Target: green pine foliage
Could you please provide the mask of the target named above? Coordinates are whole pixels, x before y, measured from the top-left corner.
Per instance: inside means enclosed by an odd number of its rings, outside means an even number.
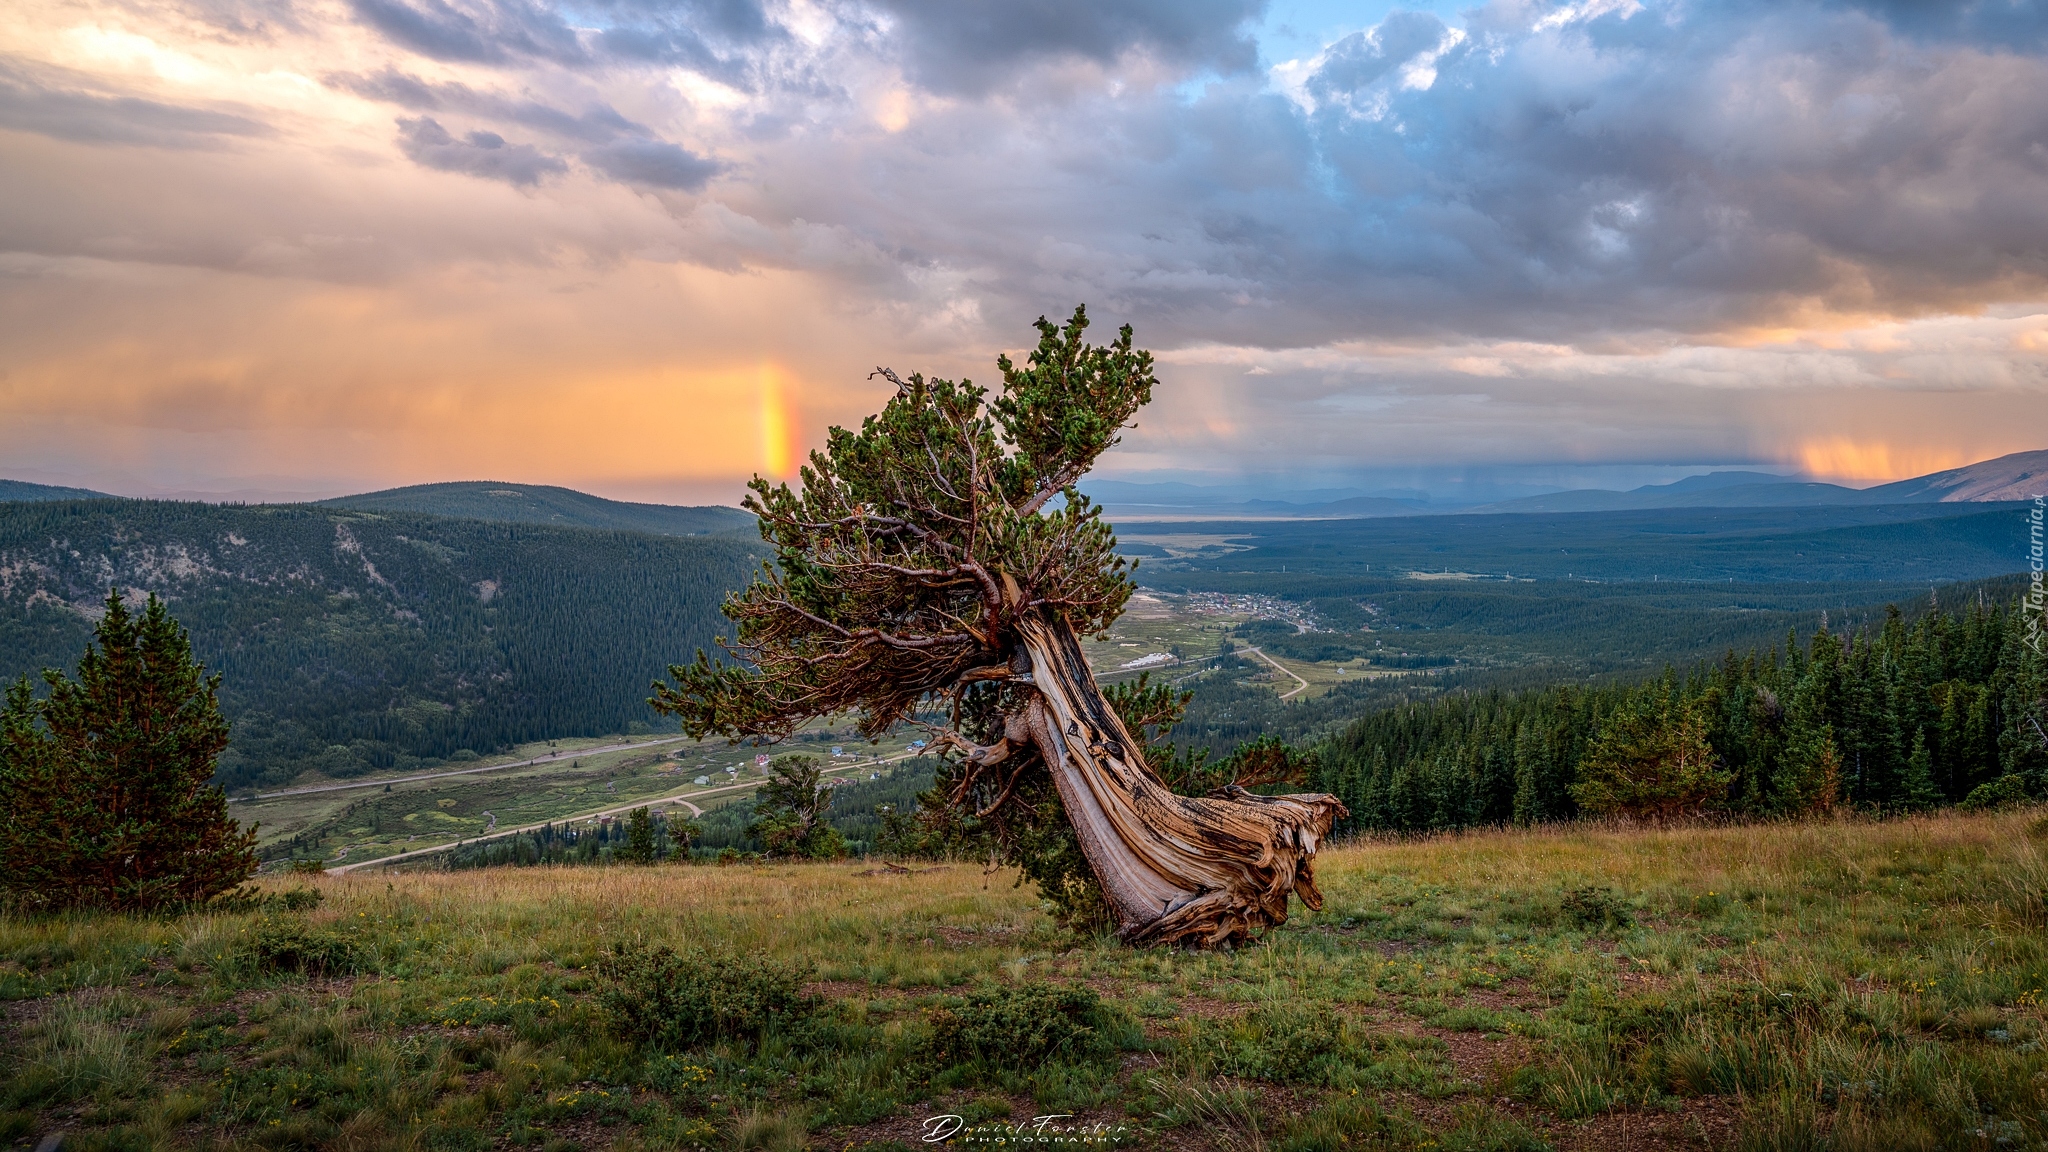
[[[1710,745],[1703,711],[1688,703],[1646,695],[1610,716],[1579,766],[1579,780],[1567,790],[1584,811],[1597,816],[1616,815],[1661,821],[1701,816],[1721,808],[1731,777]]]
[[[820,760],[812,756],[786,755],[775,758],[769,766],[769,779],[759,790],[747,834],[762,841],[766,855],[818,859],[835,858],[846,854],[846,841],[826,818],[833,801],[832,788],[822,777]]]
[[[88,612],[110,583],[162,596],[191,631],[194,651],[209,668],[225,673],[219,704],[235,728],[218,780],[232,790],[281,784],[309,771],[341,779],[374,771],[431,768],[443,760],[540,739],[649,730],[662,722],[644,705],[645,685],[678,653],[712,646],[722,627],[718,604],[753,570],[762,546],[737,537],[665,537],[629,532],[451,519],[403,512],[367,513],[315,507],[237,507],[138,499],[0,504],[0,668],[0,677],[71,665],[92,627]]]
[[[623,862],[639,864],[653,864],[660,858],[653,821],[649,808],[643,806],[632,810],[629,817],[627,841],[617,855]]]
[[[1752,819],[1815,814],[1843,803],[1862,810],[1901,812],[1954,804],[1997,781],[1998,796],[2048,796],[2048,660],[2031,646],[2024,607],[2002,608],[1982,598],[1955,611],[1934,607],[1912,623],[1893,607],[1880,625],[1844,637],[1822,628],[1807,639],[1739,657],[1731,650],[1720,663],[1639,685],[1555,686],[1538,690],[1460,692],[1367,714],[1321,747],[1315,784],[1339,795],[1352,810],[1352,828],[1404,831],[1560,820],[1593,813],[1659,818],[1713,814]]]
[[[25,675],[12,684],[0,713],[0,890],[23,906],[45,910],[80,906],[136,911],[194,905],[231,889],[254,872],[254,835],[227,816],[225,792],[209,784],[230,733],[217,702],[220,675],[209,677],[193,658],[189,637],[153,594],[139,617],[127,609],[118,593],[112,593],[74,679],[46,670],[47,696],[38,699]]]

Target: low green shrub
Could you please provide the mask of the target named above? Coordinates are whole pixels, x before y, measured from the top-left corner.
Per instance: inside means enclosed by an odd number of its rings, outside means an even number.
[[[600,991],[599,1002],[614,1030],[624,1038],[664,1049],[682,1049],[721,1039],[757,1042],[766,1030],[808,1020],[819,1002],[801,990],[812,968],[779,962],[764,954],[692,949],[680,952],[665,945],[651,949],[626,942],[601,954],[596,968],[609,985]]]
[[[360,970],[365,958],[349,935],[336,927],[314,927],[298,916],[276,916],[266,915],[249,929],[243,951],[250,962],[260,971],[295,972],[311,975],[336,975]]]
[[[979,1062],[1032,1069],[1051,1063],[1071,1064],[1102,1059],[1116,1050],[1121,1019],[1091,990],[1036,981],[1010,986],[994,986],[971,992],[962,1005],[933,1009],[927,1016],[933,1030],[922,1055],[941,1066]]]
[[[281,907],[289,911],[299,911],[308,910],[318,906],[324,898],[323,892],[316,888],[296,888],[278,895],[277,899]]]
[[[1564,922],[1585,930],[1607,927],[1620,928],[1630,926],[1633,918],[1627,904],[1610,889],[1604,887],[1584,886],[1573,889],[1564,896],[1560,904],[1560,912]]]
[[[1333,1083],[1334,1064],[1349,1063],[1343,1019],[1320,1006],[1284,1005],[1263,1006],[1253,1012],[1254,1022],[1264,1033],[1263,1058],[1258,1073],[1261,1078],[1282,1083]]]
[[[2024,779],[2020,776],[2010,774],[1975,787],[1958,805],[1959,809],[1966,811],[2000,810],[2022,806],[2030,802]]]

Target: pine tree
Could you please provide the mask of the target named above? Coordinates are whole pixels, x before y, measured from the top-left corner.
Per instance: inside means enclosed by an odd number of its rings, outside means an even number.
[[[254,873],[254,834],[228,817],[224,791],[209,784],[230,732],[216,701],[220,676],[207,677],[192,657],[189,637],[152,594],[141,616],[131,614],[114,591],[73,681],[55,670],[42,673],[50,695],[37,701],[25,676],[9,690],[0,724],[0,885],[28,906],[151,909],[200,903],[233,887]]]
[[[1518,728],[1515,742],[1514,769],[1515,788],[1512,801],[1512,820],[1517,826],[1528,827],[1541,820],[1537,787],[1539,773],[1538,762],[1542,755],[1542,750],[1529,725],[1525,723]]]
[[[823,779],[819,760],[809,756],[784,755],[771,762],[768,781],[759,791],[753,822],[747,827],[747,834],[761,839],[768,855],[819,858],[833,858],[844,855],[846,850],[842,835],[824,820],[831,803],[831,794]]]
[[[653,864],[658,858],[652,817],[648,807],[640,807],[632,810],[629,816],[627,842],[617,853],[619,859],[625,862],[640,864]]]
[[[1648,698],[1611,716],[1581,762],[1579,783],[1572,786],[1572,795],[1588,813],[1661,821],[1699,817],[1723,804],[1733,776],[1721,764],[1708,741],[1706,721],[1696,708],[1675,703],[1655,688]]]
[[[1942,795],[1934,780],[1933,760],[1923,731],[1915,735],[1912,751],[1907,760],[1907,766],[1897,806],[1904,810],[1922,810],[1933,807],[1941,801]]]
[[[650,703],[693,735],[780,741],[821,715],[851,714],[860,733],[873,739],[922,714],[948,715],[932,749],[944,758],[925,812],[982,840],[994,857],[1032,868],[1032,858],[1072,844],[1125,942],[1219,946],[1285,922],[1291,895],[1319,909],[1312,854],[1347,810],[1330,794],[1258,795],[1238,784],[1198,798],[1176,794],[1146,757],[1145,742],[1096,681],[1080,641],[1116,621],[1136,587],[1101,512],[1074,487],[1153,397],[1153,362],[1126,325],[1109,345],[1089,344],[1085,309],[1062,325],[1040,318],[1038,345],[1021,364],[999,355],[1000,394],[967,382],[876,371],[898,389],[882,410],[855,429],[833,428],[794,486],[755,478],[747,503],[777,558],[724,609],[738,627],[723,659],[673,665]]]

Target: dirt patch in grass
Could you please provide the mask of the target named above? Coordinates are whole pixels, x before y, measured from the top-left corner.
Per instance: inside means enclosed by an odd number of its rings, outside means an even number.
[[[1432,1036],[1445,1042],[1450,1060],[1463,1082],[1484,1087],[1496,1084],[1514,1070],[1530,1062],[1532,1054],[1529,1044],[1520,1038],[1508,1037],[1492,1037],[1470,1032],[1459,1032],[1436,1028],[1426,1028],[1420,1034]]]
[[[1181,1016],[1210,1020],[1225,1020],[1238,1018],[1247,1014],[1253,1006],[1249,1002],[1229,1001],[1200,996],[1181,997],[1177,1002]]]
[[[1663,1152],[1682,1149],[1707,1150],[1733,1147],[1740,1122],[1740,1108],[1731,1100],[1718,1097],[1700,1097],[1687,1100],[1679,1112],[1618,1111],[1572,1124],[1560,1124],[1545,1132],[1560,1152]]]
[[[1468,988],[1460,999],[1460,1005],[1478,1007],[1496,1011],[1523,1011],[1536,1016],[1556,1005],[1557,1000],[1534,989],[1526,979],[1516,978],[1493,988]]]

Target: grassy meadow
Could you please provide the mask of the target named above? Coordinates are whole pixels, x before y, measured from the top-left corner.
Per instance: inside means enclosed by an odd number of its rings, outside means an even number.
[[[64,1148],[891,1149],[923,1146],[926,1117],[953,1115],[959,1145],[1208,1149],[2001,1149],[2048,1143],[2047,823],[2038,811],[1904,820],[1637,831],[1576,827],[1342,845],[1319,858],[1327,906],[1234,953],[1135,951],[1061,932],[1010,874],[958,863],[898,874],[863,863],[526,869],[266,879],[271,900],[245,909],[156,919],[93,915],[0,921],[0,1140],[24,1148],[64,1131]],[[643,957],[661,943],[684,949],[680,970],[736,972],[746,994],[788,976],[807,994],[764,1027],[662,1042],[624,1034],[615,983],[633,978],[608,952]]]

